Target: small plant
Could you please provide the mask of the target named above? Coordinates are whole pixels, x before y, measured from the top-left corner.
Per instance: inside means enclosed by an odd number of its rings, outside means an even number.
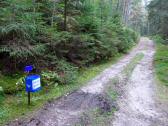
[[[16,83],[16,90],[18,91],[22,91],[25,87],[25,76],[21,77],[20,77]]]
[[[164,84],[162,85],[168,86],[168,77],[167,79],[168,75],[168,46],[165,42],[165,41],[161,36],[157,35],[153,37],[153,39],[156,43],[156,47],[157,47],[156,53],[154,59],[154,64],[156,76],[159,81],[159,83]]]
[[[78,70],[77,72],[78,67],[76,67],[69,63],[64,60],[60,60],[62,61],[57,62],[58,68],[57,66],[57,70],[59,74],[61,80],[59,81],[63,84],[68,84],[72,83],[76,80],[78,72]]]
[[[3,102],[4,98],[4,92],[2,87],[0,87],[0,103]]]
[[[42,75],[42,80],[45,85],[49,85],[58,84],[59,80],[60,80],[60,76],[55,72],[51,71],[44,71],[40,74]]]

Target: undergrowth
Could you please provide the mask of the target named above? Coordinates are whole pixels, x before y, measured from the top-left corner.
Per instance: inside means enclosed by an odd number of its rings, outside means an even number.
[[[66,3],[67,0],[54,1],[42,0],[0,0],[0,12],[1,10],[0,19],[0,87],[4,95],[0,96],[3,102],[0,114],[2,122],[4,122],[8,120],[24,114],[41,106],[46,100],[60,96],[73,89],[82,85],[79,85],[94,76],[102,70],[103,66],[99,68],[96,68],[88,74],[88,68],[101,62],[114,60],[118,56],[128,52],[130,48],[136,44],[138,40],[138,33],[123,25],[122,17],[120,13],[106,14],[111,11],[108,7],[110,2],[91,2],[83,0],[76,1],[70,0]],[[31,107],[27,108],[24,80],[25,74],[23,70],[26,65],[33,65],[34,71],[30,74],[37,74],[41,75],[42,83],[42,89],[40,92],[33,94],[32,99],[33,103]],[[101,9],[105,15],[103,19],[99,15],[100,4],[104,4],[105,9]],[[81,70],[86,69],[86,75]]]
[[[28,106],[27,103],[27,94],[25,91],[19,92],[15,94],[11,95],[5,95],[2,91],[3,95],[0,94],[1,103],[0,112],[0,125],[2,125],[10,120],[12,120],[18,118],[27,116],[30,114],[31,114],[36,110],[43,106],[47,101],[47,100],[51,100],[59,97],[73,91],[77,89],[88,82],[89,80],[93,78],[103,70],[111,65],[117,61],[121,55],[114,58],[107,62],[105,62],[105,61],[100,64],[94,65],[88,68],[85,68],[81,69],[77,77],[77,80],[71,84],[65,85],[53,85],[42,89],[40,92],[31,94],[31,106]],[[6,81],[14,82],[13,78],[7,78],[9,77],[5,78],[1,78],[1,80]],[[0,92],[1,94],[1,90]]]
[[[164,40],[160,37],[159,36],[155,36],[154,39],[156,43],[156,52],[154,62],[154,64],[156,75],[158,79],[163,85],[168,86],[168,45],[164,44]]]
[[[166,40],[165,40],[160,36],[157,35],[157,36],[152,37],[152,38],[155,42],[156,48],[156,52],[154,58],[154,62],[155,74],[155,78],[157,79],[155,79],[157,83],[158,95],[161,100],[163,100],[168,101],[168,87],[167,89],[168,85],[168,47]]]

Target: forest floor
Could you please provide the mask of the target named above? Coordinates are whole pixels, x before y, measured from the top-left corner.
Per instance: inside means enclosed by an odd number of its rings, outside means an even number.
[[[91,80],[87,85],[72,93],[67,95],[51,101],[38,111],[32,115],[26,118],[13,121],[6,125],[13,126],[75,126],[73,125],[80,126],[112,126],[110,125],[119,126],[168,126],[168,106],[165,102],[164,104],[158,99],[156,94],[157,90],[153,73],[153,57],[155,52],[154,43],[147,38],[141,38],[139,44],[128,54],[115,64],[105,70],[99,75]],[[103,115],[105,118],[97,119]]]

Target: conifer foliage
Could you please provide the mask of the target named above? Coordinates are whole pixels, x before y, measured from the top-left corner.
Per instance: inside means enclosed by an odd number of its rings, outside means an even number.
[[[150,31],[151,33],[156,35],[157,34],[158,34],[164,37],[164,38],[168,38],[168,24],[167,26],[168,22],[168,4],[167,0],[152,0],[150,4],[148,5],[149,15],[149,25]]]
[[[75,67],[75,66],[82,67],[114,57],[118,53],[125,53],[137,40],[138,34],[126,26],[127,25],[123,19],[129,16],[128,13],[122,13],[132,6],[128,6],[130,2],[125,5],[121,4],[121,1],[114,0],[108,1],[110,0],[0,0],[0,61],[0,70],[4,73],[9,73],[22,70],[25,65],[33,64],[38,72],[44,71],[53,71],[60,76],[66,75],[66,71],[70,71],[65,65],[61,66],[63,70],[57,70],[60,68],[59,61],[63,61],[63,63]],[[124,6],[126,6],[124,11]]]

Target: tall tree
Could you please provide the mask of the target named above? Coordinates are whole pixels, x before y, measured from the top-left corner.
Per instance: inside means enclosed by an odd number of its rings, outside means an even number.
[[[67,7],[68,1],[69,0],[64,0],[64,29],[66,32],[67,28],[67,11],[68,7],[67,9],[68,5]]]
[[[155,0],[151,1],[151,2],[148,6],[149,16],[148,20],[149,18],[150,32],[153,34],[158,34],[162,35],[167,38],[168,38],[168,24],[167,26],[168,22],[168,4],[167,0]]]

